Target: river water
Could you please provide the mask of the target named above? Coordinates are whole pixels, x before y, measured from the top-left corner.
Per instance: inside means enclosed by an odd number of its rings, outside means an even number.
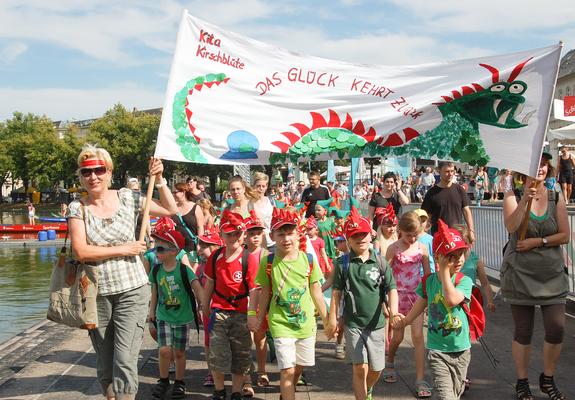
[[[3,241],[0,248],[0,344],[33,325],[45,319],[48,302],[49,286],[52,266],[59,250],[59,246],[30,247],[12,246]],[[0,221],[5,224],[20,223],[27,223],[27,214],[25,210],[14,210],[0,213]],[[42,214],[49,217],[57,208],[44,210]]]

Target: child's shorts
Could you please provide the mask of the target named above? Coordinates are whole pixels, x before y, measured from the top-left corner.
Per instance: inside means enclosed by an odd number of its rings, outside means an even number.
[[[471,351],[468,349],[463,351],[457,352],[446,353],[435,350],[429,350],[427,356],[430,368],[432,372],[434,380],[434,385],[436,393],[439,398],[448,398],[459,399],[465,388],[465,380],[471,357]]]
[[[370,371],[382,371],[385,367],[385,327],[375,330],[356,328],[352,328],[345,326],[344,335],[346,343],[346,362],[350,364],[369,364]]]
[[[215,319],[210,333],[209,360],[209,364],[211,369],[216,372],[223,373],[231,372],[233,374],[247,374],[251,366],[251,349],[252,341],[250,332],[247,327],[247,314],[231,311],[211,311],[216,313]]]
[[[190,324],[182,325],[174,325],[161,320],[157,320],[157,341],[159,347],[169,346],[177,350],[186,350],[190,328]]]
[[[315,335],[307,338],[300,339],[296,338],[274,338],[274,343],[279,370],[281,370],[295,367],[296,365],[303,366],[315,366],[315,342],[316,340]]]

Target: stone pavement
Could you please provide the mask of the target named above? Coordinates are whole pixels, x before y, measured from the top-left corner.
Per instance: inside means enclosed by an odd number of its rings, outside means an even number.
[[[53,400],[75,399],[79,400],[100,399],[99,386],[95,378],[95,357],[85,331],[77,331],[46,322],[0,345],[0,399]],[[472,381],[471,390],[464,395],[463,400],[494,399],[514,399],[513,385],[515,378],[510,348],[512,333],[512,323],[509,307],[497,298],[497,312],[488,314],[488,325],[484,341],[488,347],[484,350],[479,343],[473,345],[469,376]],[[305,371],[309,386],[298,387],[297,400],[353,399],[351,372],[351,367],[334,358],[334,344],[326,341],[320,332],[317,345],[316,366]],[[374,391],[374,399],[414,399],[414,359],[408,332],[398,355],[395,363],[399,374],[399,383],[387,384],[380,380]],[[575,380],[573,374],[575,363],[575,319],[568,315],[564,348],[556,375],[557,386],[570,398],[575,399]],[[200,339],[199,344],[195,335],[188,356],[186,380],[187,386],[187,399],[209,399],[211,391],[200,386],[207,371]],[[157,365],[155,344],[146,333],[140,361],[140,388],[137,399],[150,399],[152,388],[157,378]],[[548,398],[537,388],[538,376],[542,369],[542,327],[539,314],[537,314],[530,373],[531,386],[536,400]],[[257,388],[255,399],[279,399],[278,381],[279,375],[276,366],[268,363],[271,386],[264,390]]]

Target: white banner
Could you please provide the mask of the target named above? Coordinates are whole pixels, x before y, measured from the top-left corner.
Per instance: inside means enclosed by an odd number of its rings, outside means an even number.
[[[448,159],[514,170],[535,175],[545,135],[561,49],[561,44],[518,53],[450,62],[405,66],[386,66],[354,64],[301,55],[223,30],[183,12],[157,143],[156,156],[177,161],[217,164],[263,164],[311,159],[326,159],[371,156],[398,156],[408,154],[414,157]]]

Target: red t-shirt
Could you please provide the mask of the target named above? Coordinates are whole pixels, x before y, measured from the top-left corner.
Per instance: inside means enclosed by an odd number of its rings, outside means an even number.
[[[216,291],[227,297],[237,296],[245,293],[245,288],[242,275],[242,251],[234,260],[225,260],[225,247],[223,247],[216,261],[216,271],[217,275],[216,284],[211,300],[211,308],[229,311],[247,312],[248,297],[242,298],[234,302],[235,306],[217,294]],[[254,287],[254,281],[257,271],[259,260],[250,255],[248,261],[247,275],[246,279],[249,291]],[[207,260],[204,272],[206,277],[213,280],[214,273],[212,260],[215,255],[214,251]]]

